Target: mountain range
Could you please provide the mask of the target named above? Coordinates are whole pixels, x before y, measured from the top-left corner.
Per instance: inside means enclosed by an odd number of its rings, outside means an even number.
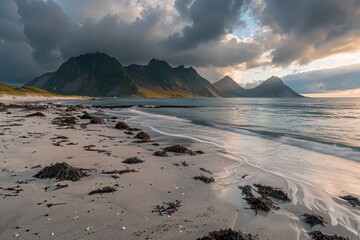
[[[187,68],[182,65],[175,68],[171,67],[167,62],[156,59],[151,59],[147,65],[139,65],[133,64],[123,67],[115,58],[102,53],[95,53],[91,54],[84,54],[77,57],[72,57],[64,63],[54,72],[46,73],[25,84],[25,86],[32,86],[44,89],[57,94],[94,96],[107,97],[183,97],[270,97],[302,97],[284,84],[280,78],[272,77],[253,89],[245,89],[238,85],[234,80],[227,76],[213,84],[206,79],[199,75],[195,69],[191,67]]]

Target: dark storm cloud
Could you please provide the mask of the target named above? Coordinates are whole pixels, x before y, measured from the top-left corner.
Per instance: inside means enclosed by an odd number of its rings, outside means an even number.
[[[200,67],[208,72],[216,72],[220,74],[230,67],[253,68],[270,64],[285,66],[295,62],[305,64],[314,60],[340,53],[345,53],[360,49],[360,0],[354,0],[255,0],[138,0],[134,1],[124,0],[108,0],[104,1],[88,0],[0,0],[0,81],[26,81],[46,71],[53,71],[64,61],[73,56],[91,52],[104,52],[115,57],[123,64],[145,64],[153,57],[163,59],[174,65],[183,64],[189,66]],[[247,40],[236,39],[233,34],[239,33],[246,24],[244,14],[248,9],[259,27]],[[270,53],[271,61],[264,56]]]
[[[301,64],[305,64],[313,60],[325,57],[339,52],[344,52],[351,51],[357,48],[356,44],[359,43],[360,29],[360,1],[356,0],[305,0],[301,1],[297,0],[263,0],[264,5],[254,9],[253,13],[259,20],[261,25],[269,27],[272,31],[272,33],[280,35],[281,39],[277,44],[272,54],[272,63],[280,65],[287,65],[295,61]],[[353,41],[354,45],[348,44]]]
[[[19,17],[17,11],[17,5],[15,1],[11,0],[2,0],[0,3],[0,81],[17,83],[20,82],[24,82],[24,79],[29,80],[29,75],[33,76],[41,72],[31,56],[32,50],[31,46],[28,43],[22,27],[19,22]]]
[[[169,37],[168,42],[172,49],[182,50],[196,47],[202,43],[218,39],[226,33],[232,32],[232,29],[240,23],[239,18],[242,12],[243,0],[224,0],[220,1],[216,0],[197,0],[193,1],[185,0],[176,0],[175,5],[181,15],[188,17],[192,21],[191,25],[184,28],[181,33],[177,33]]]
[[[33,50],[33,56],[35,60],[45,67],[53,67],[61,61],[59,47],[69,36],[68,35],[70,28],[70,19],[59,5],[52,0],[46,1],[48,2],[27,0],[17,0],[18,12],[20,16],[20,20],[23,25],[25,35],[26,35]]]
[[[201,45],[195,49],[188,50],[175,53],[168,57],[170,62],[179,63],[185,63],[189,65],[200,67],[206,67],[210,66],[221,67],[226,67],[242,63],[254,61],[256,59],[261,55],[263,51],[262,47],[258,44],[254,43],[250,43],[238,42],[234,37],[231,41],[223,42],[212,41]]]
[[[154,57],[158,57],[158,49],[157,42],[159,38],[157,34],[159,24],[166,13],[162,10],[158,8],[150,8],[143,12],[142,18],[138,18],[132,22],[125,21],[117,15],[111,14],[107,15],[97,22],[88,21],[81,26],[76,27],[70,37],[61,48],[61,52],[65,59],[82,53],[93,52],[104,52],[114,56],[123,64],[126,64],[146,61]]]

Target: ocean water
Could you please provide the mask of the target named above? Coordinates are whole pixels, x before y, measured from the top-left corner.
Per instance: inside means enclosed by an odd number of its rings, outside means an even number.
[[[360,197],[360,99],[315,99],[305,98],[303,99],[107,99],[82,102],[82,104],[97,105],[135,105],[129,108],[104,109],[105,113],[113,115],[128,116],[130,121],[138,123],[166,136],[177,136],[208,144],[216,147],[228,157],[234,159],[235,163],[225,168],[223,174],[217,176],[216,186],[220,197],[237,205],[242,198],[237,187],[264,179],[258,176],[269,176],[285,187],[291,197],[293,204],[304,207],[310,211],[314,211],[328,215],[331,224],[341,232],[348,232],[359,238],[360,234],[360,210],[349,208],[338,196],[350,194]],[[298,239],[303,239],[303,230],[298,222],[299,217],[290,209],[286,209],[282,212],[276,212],[270,216],[286,217],[294,227],[294,233],[300,233]],[[242,179],[244,164],[259,170],[258,174],[247,179]],[[195,106],[192,108],[157,107],[167,105]]]
[[[360,161],[360,99],[314,99],[310,98],[296,99],[215,99],[121,99],[108,99],[86,102],[91,105],[143,105],[144,107],[133,107],[132,109],[143,112],[167,116],[171,116],[190,121],[194,124],[220,129],[225,131],[256,136],[295,145],[301,147],[336,155],[349,159]],[[157,106],[165,105],[197,106],[197,108],[153,108]]]

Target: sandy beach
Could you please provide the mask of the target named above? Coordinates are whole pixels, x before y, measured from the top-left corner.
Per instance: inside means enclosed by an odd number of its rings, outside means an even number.
[[[326,226],[317,225],[312,227],[303,221],[303,214],[307,213],[318,214],[317,209],[309,210],[306,206],[297,204],[293,201],[303,193],[291,191],[286,181],[270,173],[242,162],[210,144],[176,136],[163,135],[140,123],[130,121],[127,115],[119,116],[104,115],[97,109],[80,106],[69,108],[65,106],[39,102],[35,104],[6,106],[2,105],[3,110],[0,114],[1,156],[0,189],[1,205],[0,239],[196,239],[204,237],[210,232],[228,228],[265,239],[291,240],[296,239],[309,239],[309,232],[319,230],[330,235],[337,234],[357,240],[360,233],[336,223],[325,214]],[[234,171],[243,182],[240,187],[251,186],[256,197],[260,191],[253,184],[260,183],[279,188],[288,196],[289,200],[270,198],[274,207],[268,212],[250,208],[245,189],[225,188],[232,184],[231,177]],[[43,179],[34,177],[39,171],[53,164],[64,162],[85,174],[79,181],[62,181],[55,179]],[[352,227],[359,218],[359,210],[353,207],[345,201],[340,201],[341,206],[351,214],[343,221],[348,221]],[[165,148],[178,144],[185,147],[190,151],[183,153],[174,153]],[[97,116],[100,124],[90,124],[90,119],[81,119],[85,111],[92,117]],[[142,131],[148,133],[151,139],[138,139],[133,136]],[[136,164],[127,164],[122,161],[135,157],[143,161]],[[120,122],[128,124],[133,129],[118,129],[114,127]],[[169,213],[166,209],[169,203],[180,203]],[[93,191],[108,189],[112,191],[99,194],[88,194]],[[197,176],[206,181],[213,178],[214,182],[206,183],[193,178]],[[60,122],[65,119],[73,119],[75,124]],[[165,157],[153,155],[157,153],[169,155]],[[39,112],[44,113],[33,116],[27,115]]]

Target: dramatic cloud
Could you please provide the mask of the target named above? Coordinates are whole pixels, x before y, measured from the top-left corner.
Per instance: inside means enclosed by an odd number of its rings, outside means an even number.
[[[23,0],[17,0],[18,12],[21,17],[21,22],[24,28],[24,32],[33,48],[33,55],[35,60],[45,67],[54,67],[60,62],[61,58],[59,50],[59,46],[69,37],[70,25],[70,19],[59,5],[52,0],[45,2],[41,1]]]
[[[262,67],[269,67],[285,68],[289,65],[307,64],[315,60],[338,54],[360,51],[360,2],[356,0],[290,0],[286,1],[276,0],[140,0],[133,1],[126,0],[0,0],[0,81],[25,82],[44,72],[55,70],[64,61],[73,56],[91,52],[103,52],[115,57],[124,65],[132,63],[145,64],[153,57],[163,59],[174,65],[195,66],[211,80],[216,80],[226,73],[241,79],[242,72],[257,69],[262,72]]]
[[[201,43],[207,42],[211,40],[215,40],[227,33],[231,33],[233,28],[241,23],[239,20],[242,10],[243,0],[224,0],[220,1],[216,0],[198,0],[194,1],[184,0],[177,0],[175,4],[180,14],[190,19],[192,23],[191,25],[184,28],[181,33],[177,33],[169,37],[168,43],[172,48],[181,50],[186,49],[190,49],[196,47]]]
[[[360,1],[356,0],[348,0],[344,1],[338,0],[305,0],[301,1],[295,0],[289,0],[285,1],[279,0],[264,0],[253,9],[253,13],[259,20],[262,26],[266,26],[270,28],[273,34],[277,35],[281,38],[276,44],[275,48],[272,53],[272,62],[277,65],[281,65],[286,66],[295,61],[301,64],[306,64],[314,60],[340,53],[349,52],[360,49]]]

